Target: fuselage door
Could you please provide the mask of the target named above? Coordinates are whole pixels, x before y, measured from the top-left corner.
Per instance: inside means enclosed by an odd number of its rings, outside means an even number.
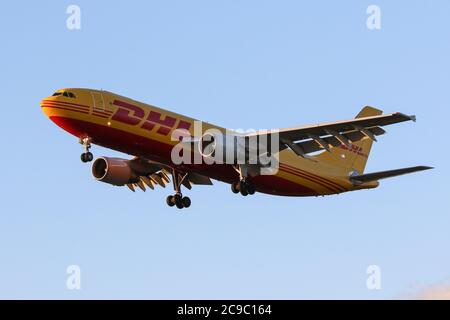
[[[91,91],[91,93],[93,101],[93,110],[91,111],[103,112],[106,110],[105,107],[105,102],[103,96],[100,92],[97,92]]]

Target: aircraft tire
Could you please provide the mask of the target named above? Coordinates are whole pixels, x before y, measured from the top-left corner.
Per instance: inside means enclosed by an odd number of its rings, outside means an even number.
[[[247,189],[247,183],[243,180],[242,179],[239,183],[239,190],[241,194],[241,195],[246,196],[249,194],[249,193]]]
[[[191,204],[191,201],[189,197],[183,197],[181,201],[184,208],[189,208]]]
[[[90,152],[86,152],[88,153],[82,153],[80,158],[83,163],[91,162],[93,159],[93,154]]]
[[[231,191],[236,194],[239,193],[239,182],[237,183],[232,183],[231,186]]]
[[[90,152],[88,152],[84,155],[86,155],[86,158],[87,162],[91,162],[93,159],[93,154]]]
[[[173,207],[175,205],[174,200],[172,195],[169,195],[168,197],[167,195],[166,202],[169,207]]]
[[[247,189],[248,194],[251,195],[255,194],[255,189],[253,185],[248,184],[246,189]]]
[[[178,209],[182,209],[184,206],[183,207],[182,196],[179,194],[175,194],[174,196],[174,200],[175,204]]]

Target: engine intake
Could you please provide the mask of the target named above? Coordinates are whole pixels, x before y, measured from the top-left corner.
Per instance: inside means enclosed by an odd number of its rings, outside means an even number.
[[[101,157],[96,159],[92,165],[92,173],[96,180],[110,184],[118,186],[122,186],[131,182],[135,177],[132,168],[130,167],[129,160],[126,160],[118,158],[113,158]]]

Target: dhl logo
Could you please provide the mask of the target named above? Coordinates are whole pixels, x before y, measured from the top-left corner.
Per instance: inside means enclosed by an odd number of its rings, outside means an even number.
[[[358,155],[362,156],[366,158],[368,158],[368,155],[364,153],[362,147],[355,145],[351,145],[351,147],[350,148],[343,144],[342,145],[341,143],[340,148],[346,150],[350,152],[356,153]]]
[[[145,120],[145,111],[141,107],[125,102],[118,100],[114,100],[113,105],[117,105],[118,109],[110,119],[115,121],[130,125],[139,125],[144,119],[144,121],[140,127],[145,130],[152,131],[156,126],[157,130],[156,133],[166,136],[169,134],[172,129],[182,129],[189,130],[191,126],[191,123],[186,121],[169,116],[168,115],[164,117],[161,113],[155,111],[151,111]]]

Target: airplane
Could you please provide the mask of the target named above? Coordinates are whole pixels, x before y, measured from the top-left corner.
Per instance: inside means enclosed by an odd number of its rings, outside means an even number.
[[[282,196],[322,196],[378,187],[379,180],[404,174],[433,168],[425,165],[371,173],[363,173],[373,142],[377,141],[377,137],[385,133],[384,126],[406,121],[416,121],[415,116],[409,116],[399,112],[387,114],[370,106],[364,107],[354,119],[252,133],[238,133],[204,122],[200,132],[195,132],[195,119],[103,90],[75,88],[67,88],[58,90],[41,101],[40,105],[45,115],[58,126],[77,137],[84,150],[81,156],[82,162],[92,162],[94,158],[90,150],[93,144],[131,155],[132,159],[100,157],[92,163],[92,174],[96,180],[116,186],[126,186],[134,192],[138,188],[144,191],[159,186],[164,187],[172,181],[174,193],[165,199],[169,206],[181,209],[191,207],[190,197],[183,196],[182,188],[191,189],[193,185],[212,185],[212,179],[230,184],[232,192],[247,196],[256,192]],[[277,167],[272,174],[261,174],[261,169],[267,165],[257,161],[251,163],[245,156],[243,161],[237,161],[235,152],[230,162],[205,163],[213,153],[223,147],[228,151],[229,147],[236,146],[235,137],[246,139],[257,137],[258,141],[276,142],[274,151],[268,146],[266,154],[276,159]],[[201,154],[201,163],[180,163],[173,161],[173,148],[179,144],[191,146],[191,153]],[[210,129],[225,133],[225,138],[213,136],[206,137],[205,133]],[[173,134],[178,130],[188,132],[180,138],[173,139]],[[246,145],[239,149],[249,153],[250,147]]]

